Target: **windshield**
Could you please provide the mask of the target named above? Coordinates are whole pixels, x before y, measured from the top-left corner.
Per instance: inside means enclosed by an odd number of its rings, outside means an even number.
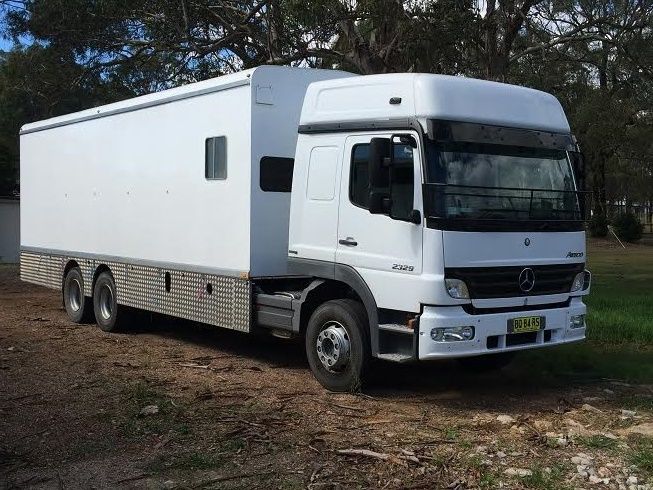
[[[429,143],[427,154],[426,214],[433,218],[450,219],[521,221],[580,221],[578,198],[575,191],[571,165],[565,151],[539,148],[512,147],[501,145],[469,143]]]

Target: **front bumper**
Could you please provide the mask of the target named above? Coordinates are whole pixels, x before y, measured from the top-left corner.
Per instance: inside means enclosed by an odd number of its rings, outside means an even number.
[[[570,316],[585,314],[587,308],[580,297],[573,297],[567,307],[548,309],[535,309],[527,311],[507,312],[484,314],[468,314],[460,306],[446,307],[424,307],[419,323],[418,348],[418,359],[423,360],[465,357],[543,347],[575,342],[585,339],[586,327],[570,329]],[[455,327],[458,326],[472,326],[476,329],[474,338],[468,341],[446,342],[434,342],[429,334],[434,327]],[[545,329],[533,334],[507,334],[507,321],[512,318],[537,315],[546,317]]]

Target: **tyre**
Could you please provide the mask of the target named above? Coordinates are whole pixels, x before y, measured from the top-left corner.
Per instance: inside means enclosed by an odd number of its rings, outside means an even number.
[[[118,306],[115,281],[111,273],[107,271],[100,273],[95,283],[93,294],[93,307],[97,324],[104,332],[116,332],[125,330],[126,326],[128,313],[125,307]]]
[[[62,291],[63,293],[63,303],[66,311],[71,321],[78,324],[85,323],[90,323],[93,319],[93,307],[90,298],[84,297],[84,282],[80,267],[73,267],[67,273],[64,279]]]
[[[457,360],[461,367],[470,372],[489,372],[502,369],[510,364],[516,355],[514,352],[506,352],[508,353],[491,354],[474,357],[462,358]]]
[[[317,308],[312,315],[308,323],[305,339],[305,344],[308,361],[312,372],[321,385],[330,391],[339,392],[351,392],[359,390],[362,385],[364,375],[370,359],[370,345],[368,335],[368,322],[366,313],[363,305],[356,301],[348,299],[339,299],[326,302]]]

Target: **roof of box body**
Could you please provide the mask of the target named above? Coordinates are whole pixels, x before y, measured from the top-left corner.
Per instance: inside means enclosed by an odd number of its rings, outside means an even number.
[[[352,75],[348,73],[331,70],[321,70],[275,66],[261,66],[255,68],[202,81],[150,94],[145,95],[90,109],[24,125],[21,129],[21,134],[25,134],[84,121],[155,106],[249,84],[256,73],[260,72],[289,71],[299,71],[304,72],[308,71],[338,73],[344,77]]]
[[[564,133],[570,133],[569,124],[558,100],[551,94],[519,86],[462,77],[426,74],[382,74],[330,80],[312,83],[308,88],[300,121],[301,126],[347,122],[380,121],[390,119],[403,119],[412,117],[476,123],[508,127],[522,128]],[[401,103],[390,104],[390,98],[401,98]]]

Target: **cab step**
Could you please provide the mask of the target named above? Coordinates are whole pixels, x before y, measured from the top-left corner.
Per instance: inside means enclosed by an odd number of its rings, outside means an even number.
[[[382,360],[393,362],[401,363],[413,361],[415,358],[411,355],[399,353],[380,353],[377,357]]]
[[[379,324],[379,329],[381,330],[398,333],[403,334],[407,334],[412,335],[414,334],[414,330],[404,325],[396,324]]]

